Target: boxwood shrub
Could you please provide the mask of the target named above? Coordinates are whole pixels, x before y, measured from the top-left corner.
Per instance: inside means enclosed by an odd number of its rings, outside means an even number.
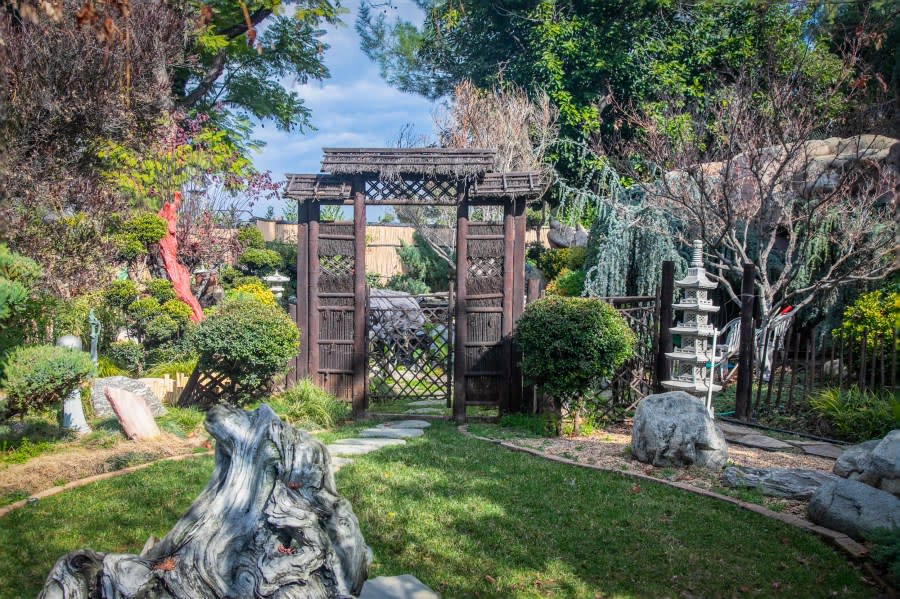
[[[551,397],[558,415],[566,410],[573,416],[577,430],[579,415],[584,398],[599,382],[611,376],[634,351],[635,337],[625,321],[613,307],[597,299],[549,296],[528,305],[516,326],[515,339],[522,351],[522,368],[526,379],[539,386],[543,392]]]
[[[192,338],[200,357],[198,366],[202,371],[224,374],[230,379],[231,385],[223,394],[222,399],[228,403],[243,404],[266,391],[271,378],[276,374],[284,371],[290,359],[296,356],[299,343],[299,331],[285,312],[278,307],[265,305],[255,301],[226,301],[217,312],[205,318]]]
[[[12,352],[5,368],[3,386],[7,396],[7,412],[11,415],[23,415],[33,410],[42,410],[61,400],[70,392],[81,384],[92,371],[93,365],[87,353],[50,345],[21,347]]]

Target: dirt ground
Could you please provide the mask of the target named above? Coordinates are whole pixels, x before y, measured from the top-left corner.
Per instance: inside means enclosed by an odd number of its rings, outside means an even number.
[[[120,440],[110,447],[86,447],[79,442],[59,444],[57,451],[35,457],[22,464],[0,465],[0,497],[16,494],[30,494],[90,476],[116,470],[166,457],[190,453],[206,443],[206,437],[197,435],[185,438],[165,433],[159,437],[151,440],[138,441]]]
[[[649,475],[662,479],[675,480],[703,489],[734,496],[757,503],[761,503],[773,510],[789,513],[806,518],[806,502],[760,496],[746,497],[747,492],[724,487],[719,480],[719,474],[702,468],[662,468],[638,462],[630,457],[631,423],[627,422],[608,429],[596,431],[589,435],[565,438],[509,439],[510,443],[582,463],[599,466],[612,470]],[[748,447],[729,442],[728,447],[730,464],[753,467],[802,468],[830,472],[834,463],[832,459],[805,454],[798,447],[788,451],[771,451]]]

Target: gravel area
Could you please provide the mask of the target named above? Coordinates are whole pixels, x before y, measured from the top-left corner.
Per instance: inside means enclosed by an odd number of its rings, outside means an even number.
[[[790,513],[806,518],[806,502],[766,497],[756,494],[723,487],[719,481],[719,474],[700,468],[661,468],[639,462],[631,458],[630,452],[631,436],[631,422],[625,423],[584,436],[563,438],[509,439],[510,443],[581,463],[597,466],[611,470],[649,475],[662,479],[679,481],[699,488],[739,497],[747,501],[763,504],[773,510]],[[728,447],[730,464],[752,467],[801,468],[830,472],[834,463],[831,459],[805,454],[798,447],[785,451],[770,451],[748,447],[729,442]]]

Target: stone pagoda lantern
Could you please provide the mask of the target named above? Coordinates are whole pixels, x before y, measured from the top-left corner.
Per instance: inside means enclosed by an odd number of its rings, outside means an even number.
[[[709,316],[719,310],[708,296],[709,292],[717,287],[717,283],[709,279],[703,266],[703,249],[701,240],[694,240],[692,260],[686,277],[674,283],[676,287],[683,290],[681,300],[672,307],[682,313],[681,321],[671,329],[671,334],[680,336],[680,345],[665,355],[670,361],[672,379],[661,382],[664,387],[671,390],[681,390],[704,399],[707,408],[712,415],[712,392],[721,390],[721,386],[713,384],[712,379],[715,363],[715,340],[718,332],[709,321]]]
[[[279,274],[277,268],[274,274],[263,277],[263,281],[267,283],[276,300],[280,300],[285,289],[282,285],[290,280],[289,277]]]

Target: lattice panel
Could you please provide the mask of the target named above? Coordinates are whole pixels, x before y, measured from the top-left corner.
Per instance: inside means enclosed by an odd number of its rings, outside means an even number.
[[[656,303],[652,301],[640,302],[632,304],[618,304],[613,300],[613,304],[629,325],[636,337],[635,353],[615,374],[610,382],[613,396],[613,404],[621,406],[631,406],[651,392],[655,357],[654,345],[656,321]]]
[[[468,269],[469,276],[473,278],[502,278],[503,274],[503,257],[477,257],[469,260]]]
[[[367,322],[369,350],[368,357],[369,399],[382,402],[407,398],[426,399],[449,399],[448,394],[451,382],[451,356],[452,314],[445,303],[438,305],[419,303],[415,308],[406,303],[388,307],[369,307]]]
[[[399,200],[420,202],[424,205],[445,204],[452,205],[456,203],[457,185],[455,181],[430,179],[418,180],[398,179],[394,180],[385,180],[367,181],[366,186],[366,200],[373,202],[388,202],[392,200]]]
[[[338,255],[334,256],[319,256],[319,291],[324,293],[333,292],[351,292],[353,288],[354,260],[353,256],[343,255]]]

